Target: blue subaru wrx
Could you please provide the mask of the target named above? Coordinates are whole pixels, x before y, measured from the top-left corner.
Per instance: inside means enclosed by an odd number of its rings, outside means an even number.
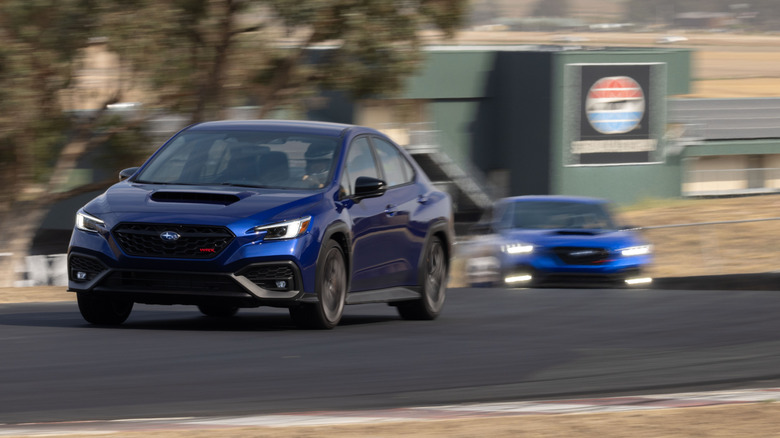
[[[605,286],[630,285],[645,285],[651,281],[644,271],[651,262],[652,248],[632,227],[621,227],[616,223],[606,200],[595,198],[567,196],[517,196],[497,201],[486,220],[477,226],[477,230],[487,234],[483,238],[472,240],[470,250],[473,255],[466,263],[466,272],[470,285],[489,284],[510,286],[595,285]]]
[[[122,170],[119,182],[83,207],[78,213],[68,252],[69,290],[77,293],[79,310],[86,321],[96,324],[121,324],[129,317],[134,303],[195,305],[207,316],[232,316],[242,307],[274,306],[287,308],[296,325],[309,328],[333,328],[341,320],[345,304],[388,302],[406,319],[436,319],[443,307],[453,238],[452,205],[448,195],[436,189],[411,157],[382,133],[360,126],[302,121],[227,121],[196,124],[177,133],[140,167]]]

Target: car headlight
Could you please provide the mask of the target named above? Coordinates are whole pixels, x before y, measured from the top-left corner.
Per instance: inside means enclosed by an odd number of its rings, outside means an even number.
[[[638,246],[635,246],[621,249],[620,251],[621,255],[626,256],[634,256],[647,255],[652,252],[652,245],[642,245]]]
[[[519,242],[514,242],[516,243],[506,244],[501,246],[501,251],[505,253],[514,255],[517,254],[530,254],[533,250],[533,245]]]
[[[98,218],[88,214],[82,210],[78,210],[76,217],[76,225],[77,229],[88,232],[95,233],[99,233],[105,226],[105,222]]]
[[[295,238],[303,234],[308,228],[311,221],[311,216],[263,226],[254,227],[251,231],[255,233],[265,232],[263,239],[266,240],[279,240]]]

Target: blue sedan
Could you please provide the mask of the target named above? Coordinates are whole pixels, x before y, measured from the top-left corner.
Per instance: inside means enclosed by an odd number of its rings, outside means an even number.
[[[555,285],[642,285],[652,281],[643,271],[651,261],[652,247],[634,230],[619,227],[614,220],[607,201],[595,198],[560,196],[520,196],[500,200],[495,205],[489,218],[476,228],[487,234],[488,238],[478,239],[483,248],[482,254],[474,251],[474,256],[466,262],[467,277],[472,285],[483,283],[528,287]]]
[[[365,127],[327,123],[287,121],[227,121],[196,124],[177,133],[141,166],[120,172],[121,181],[83,207],[78,213],[68,252],[69,290],[76,293],[81,314],[86,321],[96,324],[122,324],[130,314],[134,303],[196,305],[205,316],[230,317],[243,307],[272,306],[288,308],[292,319],[301,327],[332,329],[341,320],[345,304],[385,302],[396,307],[403,319],[435,319],[443,309],[453,236],[452,205],[448,195],[436,189],[411,157],[382,133]]]

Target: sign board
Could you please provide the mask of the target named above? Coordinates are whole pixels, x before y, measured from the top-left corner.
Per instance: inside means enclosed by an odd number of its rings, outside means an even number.
[[[567,68],[566,109],[567,115],[563,118],[569,123],[566,130],[569,134],[567,144],[569,148],[567,156],[567,165],[596,165],[642,163],[656,161],[658,138],[653,127],[655,115],[653,111],[656,96],[653,69],[657,64],[569,64]]]

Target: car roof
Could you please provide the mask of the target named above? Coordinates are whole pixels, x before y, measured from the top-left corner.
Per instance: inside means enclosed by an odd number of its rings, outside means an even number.
[[[338,123],[305,121],[287,120],[230,120],[226,121],[214,121],[199,123],[191,126],[186,129],[191,131],[204,130],[254,130],[286,132],[292,131],[298,133],[304,134],[323,135],[336,137],[342,135],[345,131],[358,126]]]
[[[527,202],[531,201],[562,202],[570,202],[590,204],[602,204],[609,203],[609,201],[605,199],[581,196],[553,195],[524,195],[520,196],[510,197],[499,200],[500,203]]]

